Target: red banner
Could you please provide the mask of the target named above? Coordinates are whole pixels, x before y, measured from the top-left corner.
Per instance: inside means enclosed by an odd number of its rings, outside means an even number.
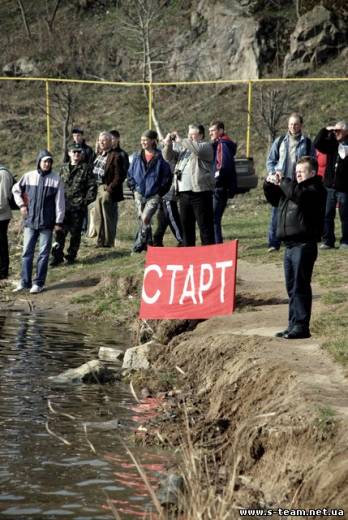
[[[147,319],[201,319],[215,316],[231,314],[235,307],[235,295],[238,241],[232,241],[224,244],[193,247],[167,247],[163,248],[149,247],[147,252],[146,257],[140,312],[140,318]]]

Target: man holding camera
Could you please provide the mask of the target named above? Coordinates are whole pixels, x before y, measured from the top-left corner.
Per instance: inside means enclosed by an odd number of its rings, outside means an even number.
[[[317,161],[310,156],[304,156],[297,161],[295,169],[296,179],[282,177],[280,173],[268,174],[264,184],[264,191],[267,201],[277,208],[277,238],[285,243],[284,267],[286,287],[289,298],[289,305],[288,326],[286,330],[277,333],[276,337],[287,339],[299,339],[311,337],[309,326],[311,314],[312,300],[311,280],[314,264],[317,257],[317,243],[321,238],[324,220],[326,193],[321,180],[317,173]]]
[[[210,245],[215,243],[214,232],[213,193],[215,187],[213,169],[214,150],[211,144],[204,141],[204,126],[191,124],[188,130],[188,137],[182,140],[176,131],[168,134],[164,140],[163,156],[167,161],[176,163],[174,171],[176,188],[178,195],[180,216],[183,229],[183,246],[196,246],[196,221],[199,228],[202,245]],[[180,151],[173,150],[173,141]]]
[[[348,124],[343,121],[339,121],[333,126],[329,126],[320,130],[314,141],[316,149],[327,155],[327,162],[324,177],[324,183],[327,193],[326,208],[324,225],[323,242],[319,249],[331,249],[335,247],[335,223],[336,207],[338,203],[342,232],[340,243],[340,249],[348,249]]]

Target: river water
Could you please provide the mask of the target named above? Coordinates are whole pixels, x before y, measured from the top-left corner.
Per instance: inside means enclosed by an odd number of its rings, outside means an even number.
[[[115,327],[96,327],[84,322],[74,323],[65,317],[42,313],[9,312],[0,314],[0,519],[28,520],[33,519],[109,520],[115,518],[110,508],[110,502],[116,508],[123,520],[145,517],[150,501],[144,484],[126,452],[124,438],[154,485],[164,470],[167,455],[129,445],[129,435],[144,419],[144,409],[151,408],[151,402],[137,404],[126,385],[120,382],[109,385],[85,384],[58,386],[49,381],[47,376],[56,375],[69,368],[74,368],[91,359],[96,359],[99,346],[110,346],[126,349],[127,333]],[[121,425],[105,430],[111,423],[116,418]],[[87,434],[83,426],[87,423]]]

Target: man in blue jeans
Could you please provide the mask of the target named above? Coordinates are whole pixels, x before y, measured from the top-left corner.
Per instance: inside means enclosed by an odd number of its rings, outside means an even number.
[[[326,209],[324,225],[323,243],[321,244],[320,249],[331,249],[335,247],[335,226],[336,206],[338,205],[342,232],[340,242],[340,250],[348,250],[348,124],[343,121],[339,121],[335,125],[322,128],[319,132],[314,141],[315,147],[321,152],[327,154],[327,163],[324,178],[324,183],[327,193]]]
[[[296,163],[302,156],[310,156],[315,158],[315,150],[310,139],[302,134],[303,120],[302,116],[295,112],[289,115],[288,124],[288,129],[287,133],[275,139],[271,147],[266,163],[266,167],[268,175],[276,175],[282,178],[286,177],[293,180],[295,179],[295,169]],[[276,235],[277,219],[277,207],[272,207],[271,216],[268,233],[268,252],[278,251],[280,247],[280,242]]]
[[[13,187],[13,192],[16,204],[19,206],[21,214],[24,220],[24,237],[22,259],[21,279],[14,292],[30,289],[30,294],[42,293],[45,284],[51,247],[53,230],[61,230],[65,212],[64,189],[59,176],[52,170],[53,158],[49,150],[40,150],[37,159],[37,169],[25,174]],[[36,266],[36,275],[32,281],[33,262],[36,244],[39,239],[39,253]]]

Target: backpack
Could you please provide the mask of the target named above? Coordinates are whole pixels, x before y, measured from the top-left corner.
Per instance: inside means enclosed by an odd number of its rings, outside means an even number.
[[[14,196],[11,189],[11,192],[8,198],[9,204],[11,210],[18,210],[19,208],[15,201]],[[10,171],[5,167],[2,165],[0,165],[0,170],[3,170],[7,172],[10,176],[12,180],[12,188],[15,183],[16,182],[14,177]]]
[[[305,136],[304,139],[305,139],[306,149],[306,153],[305,155],[309,156],[311,152],[312,145],[311,141],[309,137]],[[280,136],[278,141],[277,148],[278,155],[279,157],[279,153],[280,147],[283,141],[287,134],[285,134]]]

